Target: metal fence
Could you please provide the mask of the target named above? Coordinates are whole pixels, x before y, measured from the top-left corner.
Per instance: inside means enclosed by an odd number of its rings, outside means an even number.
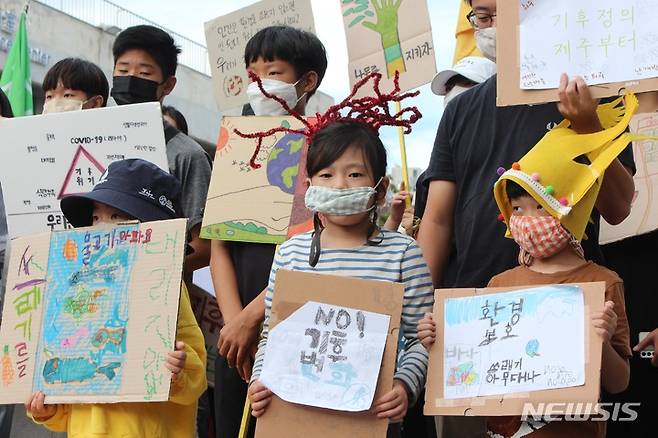
[[[207,50],[205,46],[168,29],[107,0],[35,0],[94,26],[109,29],[113,28],[117,31],[136,25],[146,24],[158,27],[168,32],[180,47],[182,51],[179,57],[179,63],[191,68],[206,75],[210,75],[210,69]]]

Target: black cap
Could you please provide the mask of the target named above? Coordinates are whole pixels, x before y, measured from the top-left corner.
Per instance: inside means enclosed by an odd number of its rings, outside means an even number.
[[[61,200],[61,209],[69,222],[75,227],[88,226],[92,225],[93,203],[95,201],[111,206],[142,222],[172,219],[182,217],[180,207],[181,185],[177,179],[150,162],[140,159],[128,159],[111,163],[91,192],[84,194],[65,197]]]

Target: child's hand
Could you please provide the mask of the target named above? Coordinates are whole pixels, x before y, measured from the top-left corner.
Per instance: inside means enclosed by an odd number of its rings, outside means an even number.
[[[615,333],[617,326],[617,316],[614,310],[614,302],[610,301],[605,302],[603,311],[594,313],[592,317],[593,324],[598,335],[602,338],[604,343],[609,343]]]
[[[31,395],[25,404],[26,411],[32,416],[35,420],[43,422],[48,420],[56,414],[57,405],[44,405],[45,398],[45,394],[40,391]]]
[[[408,392],[404,383],[396,379],[393,384],[393,389],[375,401],[371,410],[371,412],[381,419],[387,418],[394,422],[397,422],[403,419],[406,414],[408,407]]]
[[[558,108],[560,112],[566,119],[570,121],[573,130],[580,134],[596,132],[602,128],[597,113],[598,99],[594,99],[591,94],[589,88],[582,77],[578,76],[571,80],[564,72],[561,76],[558,92],[559,99]]]
[[[176,341],[175,346],[175,351],[167,352],[167,357],[165,365],[168,370],[172,373],[171,377],[171,381],[174,382],[178,379],[179,375],[185,366],[187,353],[184,351],[185,343],[180,341]]]
[[[417,336],[421,343],[428,351],[435,342],[436,332],[436,324],[431,313],[426,313],[423,318],[419,322],[417,326]]]
[[[259,381],[255,380],[248,388],[248,396],[251,403],[252,415],[257,418],[263,415],[267,407],[270,403],[272,399],[273,393]]]
[[[651,362],[654,367],[658,367],[658,355],[655,353],[658,353],[658,329],[655,329],[633,348],[633,351],[639,352],[644,350],[651,345],[655,346],[654,347],[654,355]]]
[[[413,207],[408,207],[410,208],[405,209],[402,219],[401,225],[409,236],[413,236],[414,221],[415,217]]]

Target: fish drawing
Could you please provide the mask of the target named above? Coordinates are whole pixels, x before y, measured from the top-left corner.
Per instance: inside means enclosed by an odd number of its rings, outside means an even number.
[[[98,374],[105,376],[109,380],[113,380],[116,376],[116,370],[121,367],[121,363],[117,362],[113,362],[101,367],[94,363],[88,359],[82,357],[72,358],[61,358],[55,357],[47,361],[44,366],[43,373],[43,377],[48,384],[79,382],[84,382],[92,379]]]
[[[109,343],[117,346],[121,345],[124,339],[125,331],[125,327],[113,328],[109,328],[105,327],[99,329],[94,336],[92,340],[92,345],[97,348],[104,349]]]

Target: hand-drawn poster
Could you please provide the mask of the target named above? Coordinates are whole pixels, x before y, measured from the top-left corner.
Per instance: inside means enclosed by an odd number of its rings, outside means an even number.
[[[130,223],[59,231],[15,238],[12,243],[0,338],[3,353],[0,403],[23,403],[32,392],[44,391],[47,403],[92,403],[161,401],[169,399],[170,374],[164,365],[167,352],[173,350],[176,327],[184,251],[186,219],[150,223]]]
[[[651,232],[658,229],[658,141],[653,140],[635,141],[633,145],[634,158],[637,170],[634,177],[635,187],[635,194],[630,214],[621,224],[613,226],[601,220],[600,243],[604,244]],[[658,136],[658,113],[636,114],[631,123],[631,131],[643,135]]]
[[[71,228],[60,209],[60,199],[67,195],[90,192],[111,162],[132,158],[142,158],[168,171],[161,109],[158,103],[140,104],[89,110],[7,119],[0,123],[0,136],[4,152],[0,165],[0,174],[6,210],[9,236],[13,237],[46,231]]]
[[[220,110],[225,110],[241,106],[247,102],[246,90],[250,81],[247,75],[244,60],[244,53],[247,43],[253,35],[263,28],[274,25],[286,25],[315,33],[313,17],[310,0],[263,0],[205,23],[205,31],[210,65],[217,103]]]
[[[309,301],[269,332],[260,381],[281,399],[293,403],[351,412],[365,411],[371,407],[377,383],[383,353],[387,337],[390,317],[385,315]]]
[[[351,320],[349,328],[357,329],[357,339],[360,334],[360,323],[352,312],[357,309],[364,313],[364,336],[369,336],[372,321],[368,317],[368,312],[389,316],[386,341],[381,366],[378,370],[374,400],[392,388],[397,350],[404,285],[395,283],[279,270],[277,274],[270,322],[271,334],[284,321],[310,301],[335,308],[333,321],[335,326],[339,309],[350,309]],[[369,412],[350,412],[326,409],[287,402],[275,395],[266,412],[256,423],[256,438],[305,438],[318,435],[318,431],[331,431],[332,435],[344,437],[379,438],[386,436],[388,420],[378,419]],[[349,369],[334,369],[332,376],[338,381],[345,382],[350,376]],[[301,351],[295,351],[294,358],[299,362]],[[322,337],[321,333],[317,351],[321,348]],[[323,364],[328,365],[331,361],[327,356]],[[345,316],[341,316],[340,323],[345,324]],[[328,349],[333,351],[334,345],[330,342]],[[350,340],[355,341],[354,336],[346,335]],[[343,348],[350,348],[345,343]]]
[[[591,402],[592,410],[598,400],[601,358],[601,340],[594,331],[591,320],[592,313],[603,308],[604,283],[586,283],[577,285],[549,285],[530,288],[501,288],[437,290],[434,313],[439,336],[430,351],[425,411],[426,415],[470,415],[520,415],[526,402],[564,401]]]
[[[191,284],[188,289],[191,302],[191,306],[204,338],[207,355],[206,374],[209,387],[214,387],[215,377],[215,361],[218,355],[218,350],[217,346],[220,330],[223,324],[222,316],[217,303],[216,298],[205,290],[195,284]]]
[[[382,72],[384,88],[392,88],[394,75],[397,70],[400,74],[400,83],[402,91],[408,91],[430,82],[436,73],[435,53],[433,44],[430,17],[426,0],[340,0],[341,5],[349,57],[349,77],[351,85],[374,71]]]
[[[233,131],[237,129],[244,133],[252,133],[283,125],[300,129],[303,124],[293,117],[252,117],[223,117],[202,226],[201,237],[209,239],[279,244],[284,242],[292,230],[299,232],[309,230],[308,221],[311,216],[304,204],[304,197],[306,180],[305,173],[306,138],[302,135],[291,133],[278,133],[265,139],[255,161],[262,167],[256,169],[249,164],[256,147],[256,140],[242,138]]]
[[[581,75],[591,87],[592,94],[598,98],[620,95],[621,90],[628,90],[636,93],[658,89],[658,67],[655,54],[658,49],[658,34],[654,29],[652,17],[658,12],[658,3],[654,0],[512,0],[497,3],[497,63],[498,67],[497,86],[497,105],[502,106],[550,102],[559,100],[557,91],[561,73],[565,72],[572,76]]]

